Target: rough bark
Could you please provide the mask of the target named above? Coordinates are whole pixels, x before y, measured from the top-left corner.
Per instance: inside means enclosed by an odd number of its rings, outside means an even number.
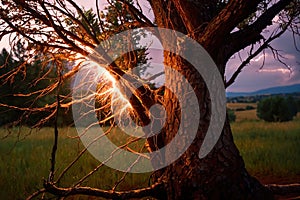
[[[262,185],[254,178],[250,176],[245,168],[244,162],[233,140],[230,124],[226,121],[220,138],[212,151],[204,159],[199,159],[198,153],[210,121],[210,99],[208,91],[202,78],[186,61],[179,57],[165,52],[164,60],[165,64],[182,73],[192,86],[197,96],[201,115],[197,135],[193,143],[183,155],[175,162],[157,173],[154,177],[154,181],[165,181],[166,194],[160,198],[175,199],[274,199],[270,190]],[[256,8],[257,1],[252,3],[241,1],[241,2],[249,5],[239,4],[239,1],[233,1],[221,12],[221,16],[211,19],[216,24],[211,24],[204,30],[193,37],[195,39],[206,48],[219,67],[221,73],[224,75],[224,56],[219,52],[214,50],[222,46],[224,37],[222,33],[227,33],[243,18],[237,19],[233,15],[247,16],[252,10]],[[192,33],[194,20],[190,19],[192,17],[197,19],[197,14],[186,2],[184,8],[179,1],[152,1],[152,5],[158,25],[161,27],[174,29],[188,34],[192,37],[195,32]],[[174,102],[175,95],[165,90],[164,97],[164,103],[168,114],[170,115],[164,128],[164,132],[160,134],[161,145],[165,145],[171,141],[176,133],[180,123],[185,123],[184,127],[196,122],[181,122],[175,119],[180,119],[180,108],[178,103]],[[166,83],[176,84],[182,81],[177,77],[171,75],[165,70]],[[245,13],[242,9],[231,14],[233,7],[237,9],[244,6],[252,8]],[[173,8],[165,13],[161,7],[165,5],[168,9]],[[182,16],[180,12],[189,13],[189,10],[192,14]],[[231,23],[225,27],[224,26],[227,20]],[[180,145],[184,145],[186,141],[181,141]],[[176,88],[180,90],[185,88]]]
[[[194,88],[198,98],[201,116],[199,124],[199,129],[195,140],[185,153],[175,162],[158,173],[157,179],[165,181],[167,199],[273,199],[272,193],[247,173],[243,160],[238,151],[234,143],[229,123],[226,121],[221,137],[212,151],[203,159],[199,159],[198,154],[208,127],[210,118],[210,100],[208,91],[202,78],[194,72],[184,60],[175,56],[169,54],[165,56],[165,62],[170,66],[176,66],[176,70],[180,72],[187,78]],[[165,129],[165,133],[162,139],[164,144],[169,143],[174,137],[177,132],[177,129],[180,123],[187,123],[183,126],[189,126],[189,123],[196,123],[194,122],[182,122],[173,119],[180,119],[180,108],[178,103],[174,103],[175,95],[167,91],[164,95],[165,104],[167,112],[172,117],[168,117]],[[166,80],[172,84],[180,82],[177,77],[170,76],[166,70]],[[180,145],[184,146],[186,141],[182,141]],[[185,88],[176,88],[179,90]]]

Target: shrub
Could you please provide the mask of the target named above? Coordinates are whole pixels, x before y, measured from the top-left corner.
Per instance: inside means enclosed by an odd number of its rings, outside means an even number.
[[[250,105],[247,105],[245,109],[248,110],[254,110],[256,108]]]
[[[234,122],[236,120],[236,116],[234,111],[230,109],[227,109],[227,111],[229,122]]]
[[[297,113],[297,106],[295,100],[291,97],[285,98],[278,96],[274,97],[272,97],[261,100],[258,104],[257,111],[257,115],[259,118],[264,120],[268,122],[280,122],[289,121],[293,119],[293,118]]]

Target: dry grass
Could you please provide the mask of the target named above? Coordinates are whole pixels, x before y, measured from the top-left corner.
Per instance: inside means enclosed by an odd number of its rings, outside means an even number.
[[[236,116],[236,122],[249,121],[255,120],[259,120],[259,119],[256,114],[257,103],[227,103],[227,107],[230,109],[234,110],[234,112]],[[237,111],[237,109],[246,109],[247,106],[251,106],[255,108],[256,109],[248,110]]]
[[[227,103],[227,107],[234,110],[239,108],[243,108],[244,109],[248,106],[253,106],[255,109],[257,106],[257,104],[255,103]]]
[[[236,122],[248,121],[259,120],[259,119],[256,114],[256,109],[252,110],[238,111],[235,112],[236,116]]]

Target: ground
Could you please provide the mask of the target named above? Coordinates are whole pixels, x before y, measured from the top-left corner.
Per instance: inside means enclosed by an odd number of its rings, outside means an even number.
[[[256,110],[236,111],[237,119],[232,125],[234,139],[245,161],[246,167],[249,172],[264,184],[279,184],[300,183],[300,114],[292,122],[276,123],[269,123],[258,120],[256,116]],[[8,131],[3,128],[0,128],[0,171],[6,173],[1,173],[0,180],[0,199],[23,199],[37,189],[42,187],[43,179],[48,176],[50,165],[49,161],[53,139],[53,128],[49,127],[38,130],[31,130],[25,127],[14,127]],[[59,141],[57,159],[57,173],[59,174],[74,158],[80,151],[83,148],[78,138],[74,138],[76,131],[73,127],[59,129],[60,136]],[[66,186],[71,184],[96,166],[100,163],[87,152],[61,181],[61,185]],[[85,184],[93,187],[100,187],[104,189],[110,189],[121,178],[123,174],[112,170],[107,167],[102,167],[100,171],[93,176],[89,178]],[[131,174],[118,186],[117,190],[124,190],[147,186],[149,181],[149,174]],[[115,128],[109,138],[117,143],[121,141],[123,136],[119,134],[119,129]],[[245,108],[247,104],[229,104],[228,107],[233,108]],[[295,196],[285,196],[278,199],[295,199]]]

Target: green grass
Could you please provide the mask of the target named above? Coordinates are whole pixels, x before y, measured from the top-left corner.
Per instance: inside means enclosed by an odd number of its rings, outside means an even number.
[[[240,152],[246,163],[246,167],[251,174],[261,177],[267,176],[282,177],[291,177],[300,175],[300,118],[293,120],[295,121],[280,123],[269,123],[261,121],[247,121],[237,122],[232,124],[232,129],[235,142]]]
[[[264,121],[258,119],[256,115],[256,109],[253,110],[237,111],[235,113],[237,117],[235,122],[231,124],[232,129],[235,142],[245,162],[246,167],[251,174],[261,178],[270,177],[278,178],[283,177],[292,179],[296,176],[299,180],[300,174],[300,112],[294,120],[289,122],[275,123],[264,122]],[[231,103],[226,106],[233,108],[244,108],[248,105],[256,107],[256,104],[240,103]]]
[[[0,199],[23,199],[38,189],[42,187],[43,179],[47,179],[50,169],[50,157],[53,140],[53,129],[49,128],[44,128],[40,130],[31,130],[26,127],[21,129],[13,129],[7,138],[0,140]],[[66,129],[60,129],[60,133],[57,156],[57,174],[59,174],[78,154],[83,148],[79,139],[69,137],[77,135],[74,128]],[[87,173],[101,163],[93,158],[89,153],[85,153],[73,167],[68,172],[61,181],[59,186],[68,186],[77,181]],[[87,185],[92,187],[96,187],[104,189],[111,189],[123,174],[107,167],[103,166],[92,176],[85,181],[82,185]],[[122,183],[118,186],[118,190],[134,189],[140,187],[144,187],[148,185],[149,178],[149,174],[129,174]],[[0,137],[7,136],[7,131],[0,128]]]
[[[246,118],[241,117],[239,122],[232,123],[234,139],[245,161],[246,166],[249,172],[258,177],[270,176],[277,177],[300,177],[300,115],[293,122],[277,123],[268,123],[251,118],[249,115],[245,115]],[[40,130],[31,130],[24,127],[20,129],[15,128],[10,130],[10,134],[4,139],[0,140],[0,199],[23,199],[33,192],[42,187],[43,179],[47,179],[50,167],[50,157],[53,140],[53,128],[44,128]],[[59,140],[56,166],[58,175],[74,158],[84,148],[78,138],[72,138],[69,136],[77,136],[75,128],[64,128],[59,131],[60,135]],[[93,158],[89,153],[85,153],[73,167],[67,173],[60,182],[60,186],[68,186],[78,180],[88,172],[101,163]],[[97,172],[82,184],[85,185],[107,189],[111,189],[118,180],[122,177],[123,173],[116,171],[104,166]],[[147,186],[150,174],[129,174],[124,181],[119,185],[118,190],[134,189],[134,188]],[[123,134],[114,137],[121,131],[115,128],[108,137],[116,143],[122,144],[126,138]],[[8,134],[7,130],[0,129],[0,138],[4,137]]]

